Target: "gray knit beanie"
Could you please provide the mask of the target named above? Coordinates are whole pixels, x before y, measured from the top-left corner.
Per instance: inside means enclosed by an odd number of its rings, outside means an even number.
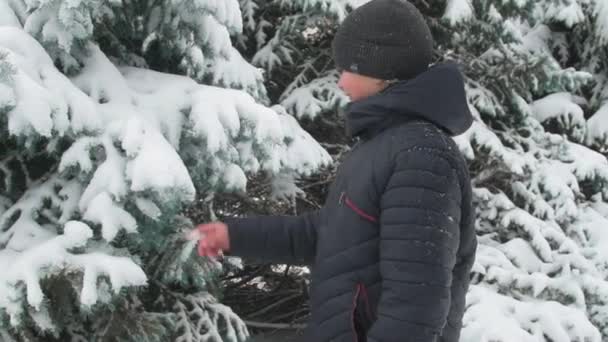
[[[397,79],[402,80],[411,79],[428,69],[432,56],[433,40],[429,29],[422,15],[415,6],[405,0],[373,0],[356,9],[347,16],[337,31],[332,45],[335,64],[340,69],[375,78],[389,80]]]

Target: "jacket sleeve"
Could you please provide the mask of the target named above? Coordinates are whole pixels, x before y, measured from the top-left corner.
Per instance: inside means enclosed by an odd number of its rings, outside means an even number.
[[[398,152],[394,167],[381,197],[380,230],[380,257],[381,292],[377,310],[377,319],[368,332],[368,342],[403,341],[405,335],[410,342],[439,342],[439,337],[446,322],[450,304],[452,273],[459,245],[461,206],[461,190],[457,174],[444,151],[434,149],[417,148]]]
[[[262,216],[243,218],[232,218],[224,220],[228,227],[230,243],[230,254],[244,257],[248,257],[271,262],[297,264],[308,264],[313,261],[316,250],[317,229],[320,219],[320,209],[298,216]]]

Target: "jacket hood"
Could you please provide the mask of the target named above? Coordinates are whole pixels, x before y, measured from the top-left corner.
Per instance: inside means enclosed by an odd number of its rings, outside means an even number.
[[[462,134],[472,125],[473,119],[467,103],[463,77],[455,63],[443,63],[432,67],[427,71],[412,79],[395,83],[380,93],[358,101],[351,102],[346,109],[346,117],[347,129],[352,136],[372,136],[396,123],[412,120],[421,119],[431,122],[447,131],[452,136]]]

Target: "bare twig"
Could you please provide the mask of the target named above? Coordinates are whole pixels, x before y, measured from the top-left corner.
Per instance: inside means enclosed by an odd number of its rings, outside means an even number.
[[[299,187],[303,190],[306,189],[320,185],[324,185],[332,182],[333,180],[332,174],[331,176],[316,182],[310,183]]]
[[[253,321],[245,321],[246,325],[253,327],[259,328],[276,329],[291,329],[300,330],[306,328],[306,324],[295,324],[273,323],[259,322]]]
[[[236,288],[242,285],[247,283],[255,278],[264,272],[268,268],[264,267],[259,267],[259,268],[255,270],[255,271],[244,277],[239,281],[235,283],[230,283],[226,285],[225,289],[229,289]]]
[[[299,308],[296,310],[289,312],[273,317],[272,318],[273,321],[279,321],[286,318],[291,318],[289,319],[294,320],[298,314],[305,313],[306,313],[310,310],[309,309],[305,307],[303,308]]]
[[[304,197],[301,197],[303,198],[299,198],[304,202],[307,203],[316,209],[321,208],[321,205],[318,203],[312,201]]]
[[[262,309],[247,315],[248,318],[252,318],[257,317],[284,303],[301,296],[300,292],[281,299],[266,307]]]

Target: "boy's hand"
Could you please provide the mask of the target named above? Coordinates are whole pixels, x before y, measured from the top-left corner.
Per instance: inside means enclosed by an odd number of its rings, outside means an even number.
[[[198,254],[201,256],[214,257],[222,255],[223,251],[227,251],[230,247],[228,231],[228,228],[226,224],[221,222],[214,222],[210,223],[199,225],[188,234],[187,238],[190,240],[198,240]]]

